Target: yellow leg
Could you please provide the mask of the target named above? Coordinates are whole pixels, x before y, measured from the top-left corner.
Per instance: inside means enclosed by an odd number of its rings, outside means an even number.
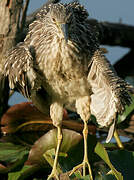
[[[120,149],[124,149],[124,147],[120,139],[116,129],[115,129],[114,133],[114,137],[116,141],[118,146]]]
[[[83,176],[87,175],[86,174],[86,166],[88,168],[89,172],[90,180],[93,180],[93,178],[90,164],[89,164],[87,152],[87,139],[88,131],[87,122],[84,122],[83,136],[84,138],[84,155],[83,162],[77,166],[73,168],[73,169],[70,174],[70,176],[77,170],[81,167],[83,167]]]
[[[51,174],[48,176],[47,180],[50,180],[52,178],[57,178],[55,179],[59,180],[57,169],[58,158],[60,147],[62,140],[62,136],[61,127],[59,126],[57,127],[58,133],[57,138],[58,136],[58,142],[55,156],[53,167]]]
[[[83,176],[87,175],[86,174],[86,164],[87,166],[89,171],[90,179],[93,180],[92,174],[91,167],[88,160],[87,149],[87,141],[88,131],[87,122],[85,122],[84,125],[83,135],[84,139],[84,157],[83,164],[84,162],[83,171]]]
[[[87,149],[87,144],[88,128],[87,123],[89,119],[91,114],[90,113],[90,100],[91,102],[90,96],[83,96],[76,100],[76,106],[77,112],[80,116],[84,123],[83,135],[84,139],[84,155],[83,162],[79,165],[73,168],[73,169],[70,174],[71,175],[77,170],[81,167],[83,168],[83,176],[87,175],[86,174],[86,167],[88,168],[89,172],[90,180],[94,180],[93,179],[91,168],[88,160]]]

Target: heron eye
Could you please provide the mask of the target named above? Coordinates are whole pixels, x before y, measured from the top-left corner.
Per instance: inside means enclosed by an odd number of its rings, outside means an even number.
[[[55,22],[56,22],[55,18],[53,17],[52,16],[52,21]]]

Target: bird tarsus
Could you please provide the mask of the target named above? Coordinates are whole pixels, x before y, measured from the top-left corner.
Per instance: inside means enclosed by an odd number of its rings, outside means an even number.
[[[88,168],[89,172],[89,174],[90,180],[93,180],[92,171],[91,172],[91,167],[88,160],[87,145],[88,128],[87,124],[90,117],[90,102],[91,100],[89,96],[85,96],[83,97],[82,97],[78,99],[77,98],[76,105],[77,111],[80,115],[80,116],[84,123],[83,135],[84,139],[84,155],[83,162],[77,166],[73,168],[73,169],[70,174],[71,175],[77,170],[81,167],[83,168],[83,176],[87,175],[86,174],[86,167]]]
[[[88,131],[87,122],[84,122],[83,136],[84,138],[84,158],[82,163],[74,167],[70,174],[68,175],[70,176],[76,171],[80,168],[82,167],[83,169],[83,176],[86,176],[86,166],[88,168],[90,180],[93,180],[92,172],[91,167],[88,160],[87,149],[87,139]]]
[[[48,176],[47,180],[50,180],[52,178],[56,178],[56,180],[59,180],[59,176],[58,178],[59,173],[57,172],[57,168],[58,158],[60,147],[62,140],[62,135],[61,128],[59,125],[57,128],[58,132],[58,136],[57,134],[58,140],[57,147],[55,157],[52,171],[50,175]]]

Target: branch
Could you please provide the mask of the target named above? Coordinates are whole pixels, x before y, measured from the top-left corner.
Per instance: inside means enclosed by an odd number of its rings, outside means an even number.
[[[16,36],[17,34],[20,17],[21,9],[23,0],[10,0],[4,1],[6,0],[0,0],[0,116],[5,112],[8,107],[9,88],[7,78],[1,76],[1,74],[3,70],[3,63],[5,59],[4,57],[7,51],[11,48],[16,44]]]
[[[99,37],[100,43],[104,45],[119,46],[125,47],[134,48],[134,26],[130,25],[123,24],[119,23],[99,22],[97,20],[93,19],[89,19],[88,21],[89,25],[91,25],[96,29],[94,30],[99,31]]]
[[[19,23],[21,10],[22,5],[22,1],[20,1],[20,2],[16,0],[12,1],[13,0],[8,0],[7,2],[4,0],[0,0],[0,33],[2,45],[0,53],[0,62],[2,57],[6,52],[9,49],[17,43],[15,41]]]
[[[114,64],[114,67],[117,73],[120,77],[125,78],[127,76],[133,76],[134,74],[133,60],[134,54],[134,50],[129,51],[125,56],[124,56]]]
[[[115,45],[119,46],[128,47],[134,48],[134,26],[127,25],[118,23],[113,23],[104,22],[100,23],[102,27],[103,31],[103,32],[102,44],[114,45],[115,47]]]
[[[26,20],[26,16],[28,7],[30,0],[26,0],[26,1],[23,8],[22,12],[22,16],[20,24],[20,31],[22,31],[24,27]]]

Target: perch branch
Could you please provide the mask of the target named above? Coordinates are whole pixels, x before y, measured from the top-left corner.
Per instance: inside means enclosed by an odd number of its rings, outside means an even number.
[[[116,46],[120,46],[125,47],[134,48],[134,26],[125,24],[117,23],[104,22],[100,22],[94,19],[88,19],[89,26],[90,25],[92,25],[95,30],[98,30],[99,34],[99,39],[101,44],[105,45]]]
[[[23,8],[22,12],[22,16],[20,24],[20,30],[22,31],[24,27],[26,20],[26,16],[28,7],[30,0],[26,0],[26,1]]]
[[[134,71],[133,62],[134,54],[134,50],[130,50],[129,52],[114,64],[114,67],[117,73],[120,77],[125,78],[127,76],[134,76]]]

